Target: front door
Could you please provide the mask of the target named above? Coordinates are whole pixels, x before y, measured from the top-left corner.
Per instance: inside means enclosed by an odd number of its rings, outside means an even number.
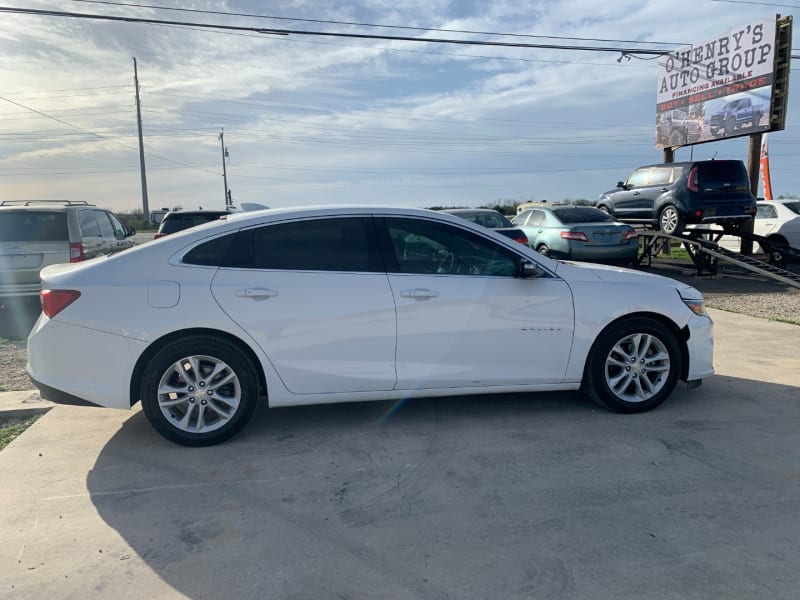
[[[516,277],[520,256],[492,240],[452,225],[397,217],[380,221],[386,242],[389,279],[397,307],[397,389],[423,389],[519,385],[562,382],[571,349],[574,321],[571,293],[566,283],[555,277],[524,279]]]

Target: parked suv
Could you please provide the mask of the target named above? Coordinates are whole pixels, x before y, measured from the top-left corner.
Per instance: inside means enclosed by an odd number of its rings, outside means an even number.
[[[597,207],[608,212],[622,222],[651,225],[668,234],[680,233],[687,224],[708,223],[718,223],[727,233],[733,233],[754,216],[756,211],[756,199],[750,190],[749,179],[743,162],[734,160],[710,160],[649,165],[637,168],[624,182],[618,182],[616,189],[601,194],[597,202]]]
[[[111,212],[83,202],[57,201],[1,201],[0,206],[0,300],[29,297],[38,298],[40,291],[39,271],[49,264],[76,262],[102,255],[116,252],[132,247],[131,230],[125,228],[117,217]]]

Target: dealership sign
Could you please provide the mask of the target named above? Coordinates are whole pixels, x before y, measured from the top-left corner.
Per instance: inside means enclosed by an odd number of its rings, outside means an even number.
[[[656,147],[677,146],[733,137],[770,129],[770,113],[776,45],[776,18],[756,20],[699,44],[679,48],[660,58],[657,91]]]

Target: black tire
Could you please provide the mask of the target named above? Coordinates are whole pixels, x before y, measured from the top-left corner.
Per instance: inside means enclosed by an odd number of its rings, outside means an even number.
[[[684,145],[686,142],[686,134],[678,130],[674,130],[670,135],[669,140],[669,145],[673,147]]]
[[[660,210],[658,220],[658,226],[660,231],[669,235],[673,235],[681,233],[684,228],[684,221],[679,212],[676,206],[672,204],[668,204]]]
[[[733,134],[736,128],[736,122],[735,117],[728,117],[725,122],[724,126],[724,130],[725,134],[729,136]]]
[[[786,254],[783,249],[790,247],[787,240],[782,236],[779,235],[769,236],[768,240],[770,244],[767,254],[768,254],[768,263],[779,268],[786,268]]]
[[[601,206],[597,206],[598,209],[610,215],[612,214],[610,210],[607,206],[603,205],[599,205]]]
[[[548,246],[544,244],[540,244],[536,249],[538,253],[539,253],[544,256],[549,257],[550,257],[550,250]]]
[[[141,400],[144,413],[154,429],[170,441],[187,446],[210,446],[227,440],[242,430],[249,421],[256,407],[259,389],[256,368],[246,353],[233,343],[212,335],[194,335],[168,343],[150,360],[144,369],[141,386]],[[167,394],[158,394],[161,385],[184,389]],[[201,423],[205,431],[200,431]],[[193,422],[195,431],[191,431]]]
[[[761,114],[757,112],[753,114],[753,118],[751,123],[753,127],[757,127],[760,123],[761,119]]]
[[[610,325],[598,336],[588,355],[581,389],[585,394],[604,407],[618,412],[635,413],[651,410],[663,402],[675,388],[681,371],[681,353],[679,345],[671,331],[658,321],[644,317],[632,317]],[[635,355],[636,361],[625,367],[620,366],[629,362],[630,355]],[[637,337],[645,348],[634,348]],[[667,358],[658,360],[663,355]]]

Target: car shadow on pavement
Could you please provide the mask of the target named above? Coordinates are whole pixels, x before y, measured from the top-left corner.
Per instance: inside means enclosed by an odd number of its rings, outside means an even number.
[[[141,412],[132,415],[104,447],[86,481],[96,511],[162,580],[187,597],[292,598],[497,597],[567,596],[581,590],[609,589],[609,597],[636,597],[642,570],[648,572],[648,589],[680,589],[684,597],[719,597],[768,585],[795,590],[800,582],[788,544],[800,534],[795,508],[800,495],[800,416],[796,388],[716,375],[699,390],[678,389],[662,408],[642,415],[618,415],[596,407],[577,392],[426,399],[259,410],[245,432],[227,443],[209,448],[183,448],[163,440],[149,426]],[[748,556],[768,556],[744,572],[738,566]]]

